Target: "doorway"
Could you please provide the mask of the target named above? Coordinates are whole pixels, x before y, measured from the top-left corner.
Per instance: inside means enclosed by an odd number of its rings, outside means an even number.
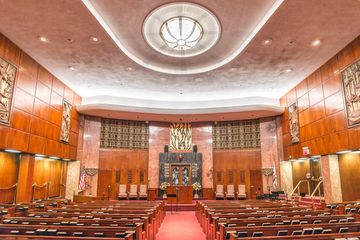
[[[190,185],[191,183],[191,165],[189,164],[172,164],[171,167],[171,184],[174,185]]]

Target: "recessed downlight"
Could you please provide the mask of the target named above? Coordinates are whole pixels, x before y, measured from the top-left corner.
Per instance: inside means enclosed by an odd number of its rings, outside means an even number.
[[[94,43],[100,43],[101,41],[101,39],[95,36],[91,36],[90,39],[91,42]]]
[[[74,71],[76,69],[72,66],[67,67],[72,71]]]
[[[134,69],[131,67],[126,67],[125,70],[128,71],[132,71]]]
[[[312,41],[311,45],[315,47],[315,46],[319,46],[321,44],[321,40],[319,39],[314,39],[316,40]]]
[[[161,77],[160,80],[162,81],[166,81],[168,79],[164,77]]]
[[[293,69],[292,68],[288,68],[284,70],[283,73],[289,73],[293,71]]]
[[[230,72],[234,72],[238,69],[234,67],[232,68],[230,68],[229,70]]]
[[[49,42],[49,39],[44,36],[39,36],[39,40],[42,42],[46,43]]]
[[[60,159],[60,158],[55,156],[51,156],[48,158],[56,160]]]
[[[270,38],[266,39],[264,39],[261,44],[264,46],[268,46],[272,44],[273,40]]]

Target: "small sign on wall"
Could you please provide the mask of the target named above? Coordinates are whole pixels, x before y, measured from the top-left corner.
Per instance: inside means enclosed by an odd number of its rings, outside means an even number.
[[[303,156],[307,156],[310,155],[310,148],[306,146],[302,148],[303,154]]]

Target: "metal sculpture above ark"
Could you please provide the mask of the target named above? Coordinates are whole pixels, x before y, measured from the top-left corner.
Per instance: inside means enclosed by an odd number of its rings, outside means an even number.
[[[360,124],[360,59],[359,59],[344,69],[341,73],[342,81],[345,100],[345,104],[347,119],[347,124],[349,127],[354,126]]]
[[[4,59],[0,57],[0,123],[9,124],[10,120],[11,109],[14,90],[15,81],[17,72],[17,66],[13,65]]]
[[[191,124],[189,123],[171,123],[170,128],[170,149],[173,150],[189,150],[191,149],[192,139],[192,131]]]

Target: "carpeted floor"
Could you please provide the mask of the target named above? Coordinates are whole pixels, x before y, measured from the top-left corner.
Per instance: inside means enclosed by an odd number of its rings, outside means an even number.
[[[156,240],[205,240],[205,235],[202,230],[195,216],[195,211],[183,211],[172,214],[168,212],[161,226],[157,235],[156,236]]]

